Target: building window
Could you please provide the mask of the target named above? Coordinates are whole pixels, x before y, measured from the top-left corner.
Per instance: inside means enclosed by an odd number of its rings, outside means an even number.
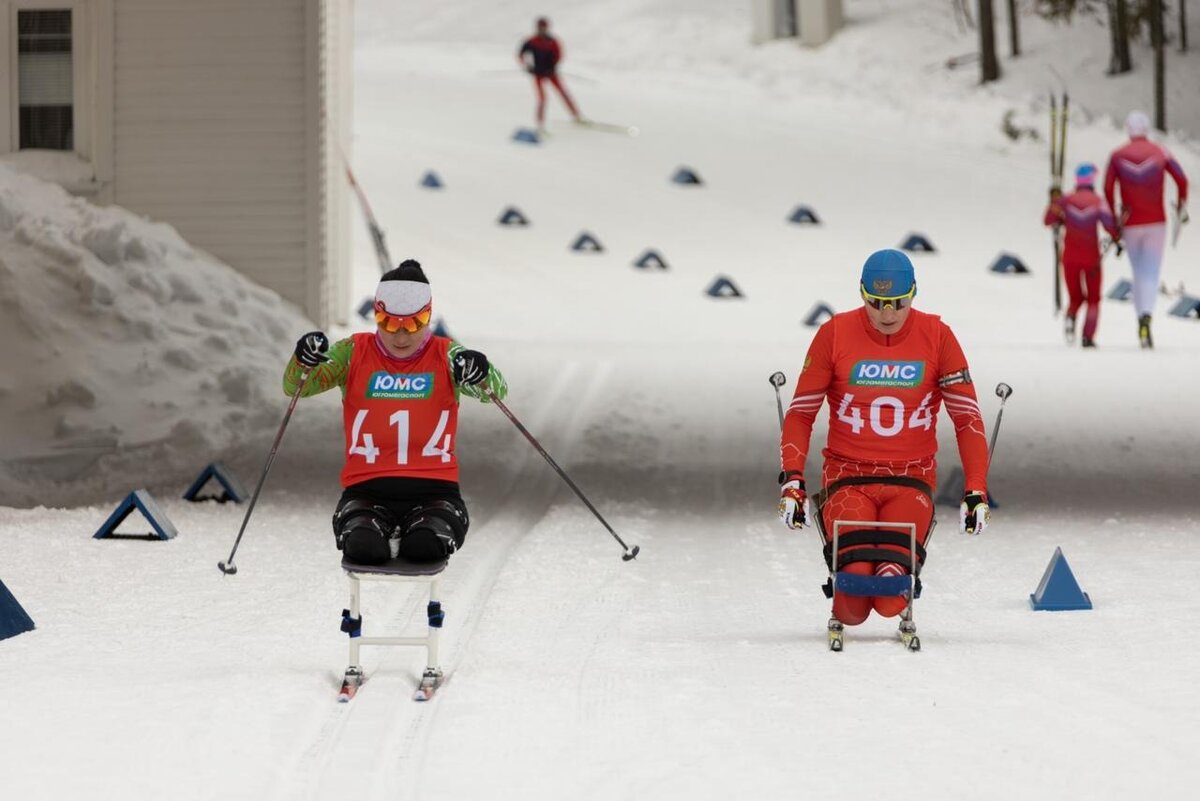
[[[73,92],[72,12],[68,9],[18,10],[18,53],[19,149],[74,150],[74,115]]]

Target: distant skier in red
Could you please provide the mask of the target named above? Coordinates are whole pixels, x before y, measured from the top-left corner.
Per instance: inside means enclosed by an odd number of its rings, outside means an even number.
[[[536,22],[536,34],[524,41],[517,55],[518,60],[522,67],[533,76],[537,100],[536,115],[538,131],[544,131],[545,106],[546,102],[544,83],[548,82],[554,86],[576,122],[583,122],[581,115],[557,74],[557,67],[563,56],[562,49],[557,39],[549,33],[550,22],[546,17],[539,17]]]
[[[1082,346],[1086,348],[1095,347],[1094,339],[1098,323],[1101,297],[1101,265],[1102,257],[1097,234],[1097,225],[1102,226],[1115,241],[1121,237],[1109,205],[1093,190],[1098,169],[1092,163],[1083,163],[1076,170],[1076,190],[1063,196],[1053,196],[1044,216],[1044,225],[1065,227],[1065,247],[1062,257],[1063,278],[1069,295],[1069,304],[1065,320],[1065,336],[1069,343],[1074,341],[1077,314],[1086,301],[1087,308],[1082,333]]]
[[[1164,192],[1165,176],[1170,175],[1177,187],[1177,225],[1187,221],[1188,181],[1179,163],[1167,149],[1149,140],[1150,120],[1144,112],[1132,111],[1125,122],[1130,141],[1112,153],[1105,173],[1104,194],[1109,207],[1116,210],[1116,189],[1120,189],[1123,240],[1131,262],[1133,277],[1133,302],[1138,319],[1140,344],[1144,348],[1153,348],[1150,326],[1159,287],[1159,279],[1166,238],[1166,216],[1164,208]]]

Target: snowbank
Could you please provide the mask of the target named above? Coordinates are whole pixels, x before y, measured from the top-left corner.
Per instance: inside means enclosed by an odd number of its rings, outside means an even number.
[[[0,505],[74,503],[129,488],[128,483],[182,479],[234,442],[276,422],[283,399],[278,387],[280,370],[296,334],[312,327],[298,310],[205,253],[192,248],[169,226],[148,221],[119,208],[99,208],[58,188],[0,165],[0,338],[8,357],[0,378]]]

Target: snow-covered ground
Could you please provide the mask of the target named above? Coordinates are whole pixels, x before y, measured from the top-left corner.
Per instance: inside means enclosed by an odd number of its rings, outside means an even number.
[[[1183,798],[1197,779],[1200,650],[1189,635],[1200,613],[1196,592],[1200,419],[1195,403],[1200,324],[1158,313],[1154,352],[1139,351],[1129,305],[1106,301],[1095,353],[1064,347],[1051,302],[1049,235],[1039,226],[1046,186],[1044,143],[1007,140],[998,128],[1005,109],[1041,127],[1040,99],[1013,86],[979,91],[961,71],[919,69],[966,49],[943,3],[849,2],[852,25],[828,47],[809,53],[784,42],[751,49],[744,4],[705,0],[561,0],[552,13],[567,46],[568,84],[591,117],[639,126],[638,138],[571,128],[552,99],[551,140],[535,148],[508,141],[531,114],[531,89],[511,65],[513,45],[542,7],[530,0],[409,5],[360,0],[354,161],[396,258],[420,258],[433,281],[436,312],[463,343],[487,352],[510,380],[509,404],[641,555],[632,563],[500,413],[464,404],[459,449],[473,530],[444,577],[446,689],[428,705],[409,700],[421,656],[391,649],[364,650],[369,682],[350,706],[332,703],[347,651],[338,623],[348,595],[328,530],[342,446],[336,397],[301,403],[238,553],[236,577],[218,573],[246,510],[177,501],[191,474],[218,455],[252,486],[287,400],[265,396],[302,321],[265,294],[234,308],[287,329],[244,344],[252,378],[244,406],[202,387],[230,366],[173,325],[178,310],[131,310],[160,348],[205,357],[178,376],[151,353],[151,389],[184,382],[172,399],[208,438],[228,412],[255,424],[136,460],[98,461],[102,479],[45,483],[48,507],[0,508],[0,577],[39,625],[36,631],[0,642],[0,797],[32,799],[619,798]],[[894,642],[894,621],[873,620],[848,634],[845,654],[825,650],[824,566],[811,532],[787,533],[775,520],[778,425],[769,374],[782,369],[793,383],[813,330],[801,322],[816,302],[852,309],[861,260],[918,230],[939,250],[916,258],[920,308],[942,314],[963,341],[989,422],[997,411],[996,382],[1012,384],[991,479],[1000,506],[983,538],[957,536],[954,509],[943,508],[916,614],[925,648],[911,655]],[[55,407],[41,405],[57,357],[109,365],[95,392],[125,438],[137,440],[144,389],[117,405],[126,359],[142,354],[70,304],[24,301],[71,289],[24,273],[19,293],[5,292],[0,329],[24,359],[35,342],[8,312],[37,322],[40,352],[5,371],[4,439],[53,428]],[[167,543],[89,539],[125,491],[148,485],[182,533]],[[1096,606],[1091,612],[1033,613],[1027,601],[1057,545]],[[114,222],[45,194],[35,214],[74,248]],[[364,608],[368,633],[395,627],[424,607],[420,598],[369,586]],[[1072,127],[1069,160],[1100,161],[1123,139],[1101,113]],[[1199,286],[1200,235],[1187,229],[1163,269],[1167,285]],[[35,249],[15,232],[35,229],[28,214],[0,214],[4,266]],[[105,268],[84,255],[54,263],[130,283],[144,261],[127,254]],[[122,222],[141,245],[185,248],[171,233]],[[360,236],[355,297],[372,290],[375,260]],[[1023,258],[1032,274],[1001,277],[987,268],[1002,250]],[[732,278],[746,297],[714,301],[703,292],[718,274]],[[671,269],[645,272],[630,265],[649,246],[661,251]],[[594,232],[607,251],[578,255],[567,248],[581,230]],[[821,215],[821,227],[789,226],[785,217],[801,202]],[[706,185],[680,188],[667,179],[682,164],[698,170]],[[1200,176],[1200,159],[1184,141],[1170,140],[1186,171]],[[508,204],[530,216],[528,229],[494,224]],[[1106,91],[1099,80],[1071,85],[1073,100]],[[1129,272],[1125,259],[1108,259],[1105,287]],[[447,183],[436,193],[417,186],[429,168]],[[4,502],[32,507],[15,488],[10,466]],[[944,436],[943,470],[956,463],[952,438]],[[23,461],[21,493],[40,480]],[[75,491],[92,506],[56,500]]]

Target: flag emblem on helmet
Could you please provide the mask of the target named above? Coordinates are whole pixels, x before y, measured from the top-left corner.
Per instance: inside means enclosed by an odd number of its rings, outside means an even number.
[[[894,285],[892,280],[876,278],[872,280],[872,293],[878,296],[885,297],[890,293]]]

